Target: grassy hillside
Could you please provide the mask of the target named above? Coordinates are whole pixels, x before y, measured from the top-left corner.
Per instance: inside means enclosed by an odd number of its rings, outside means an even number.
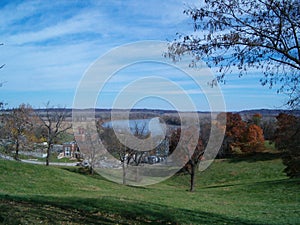
[[[268,154],[245,159],[216,160],[211,167],[202,173],[197,174],[197,190],[193,193],[187,192],[189,179],[188,175],[177,175],[162,183],[142,188],[131,187],[119,185],[106,180],[97,175],[92,176],[84,174],[79,168],[65,168],[40,166],[0,160],[0,224],[117,224],[155,224],[159,223],[168,224],[300,224],[300,180],[290,180],[284,175],[281,160]]]

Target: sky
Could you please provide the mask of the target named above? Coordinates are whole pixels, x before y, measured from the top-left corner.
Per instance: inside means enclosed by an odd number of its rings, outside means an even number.
[[[110,108],[115,107],[116,98],[121,95],[135,97],[136,101],[127,107],[145,108],[174,109],[182,108],[186,100],[179,97],[186,94],[198,111],[211,111],[220,99],[224,101],[225,111],[236,111],[248,109],[259,109],[263,108],[274,109],[282,108],[287,96],[276,94],[276,88],[271,89],[261,86],[259,80],[263,75],[258,71],[254,71],[248,75],[240,78],[234,73],[226,77],[226,84],[220,84],[218,91],[218,100],[212,97],[214,92],[209,90],[205,92],[206,87],[197,85],[194,80],[177,66],[172,66],[170,62],[163,63],[159,60],[150,62],[139,60],[146,55],[151,58],[154,53],[162,56],[157,50],[159,44],[152,47],[143,41],[171,41],[176,37],[176,33],[189,34],[193,32],[192,20],[182,13],[186,7],[197,5],[199,1],[165,0],[150,0],[144,1],[130,0],[94,1],[82,0],[50,1],[46,0],[38,1],[31,1],[1,0],[0,5],[0,44],[0,64],[6,64],[0,71],[0,80],[2,84],[0,91],[0,100],[7,104],[8,108],[16,107],[22,103],[29,104],[36,108],[43,108],[48,101],[53,105],[70,108],[75,106],[81,83],[99,61],[106,64],[98,71],[90,82],[98,87],[102,87],[98,94],[93,106],[99,108]],[[107,80],[103,79],[104,73],[108,67],[118,68]],[[142,47],[143,51],[136,51],[136,43],[145,43]],[[85,88],[87,102],[95,97],[89,97],[88,92],[89,88]],[[122,49],[124,45],[134,46],[129,49]],[[109,56],[112,51],[119,56]],[[185,110],[193,110],[187,106]],[[127,65],[122,64],[127,60]]]

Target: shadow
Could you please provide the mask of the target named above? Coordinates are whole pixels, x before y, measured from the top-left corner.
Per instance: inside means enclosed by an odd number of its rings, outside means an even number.
[[[96,172],[93,173],[95,174],[91,174],[89,169],[88,168],[80,167],[60,167],[60,168],[69,172],[74,173],[81,175],[90,177],[96,179],[108,182],[113,184],[117,184],[116,183],[108,179],[107,179]],[[147,189],[146,187],[142,186],[125,185],[128,187],[136,189]]]
[[[206,187],[202,187],[202,189],[207,189],[222,188],[226,187],[245,186],[252,186],[257,187],[259,184],[263,189],[263,187],[268,188],[271,186],[273,187],[276,186],[283,186],[287,187],[290,186],[299,187],[300,189],[300,178],[292,179],[288,178],[284,178],[282,179],[266,181],[262,181],[245,183],[232,184],[218,185],[208,186]]]
[[[260,181],[251,183],[250,185],[256,186],[259,185],[262,187],[270,188],[268,187],[273,186],[284,186],[285,188],[290,187],[295,187],[300,188],[300,178],[286,178],[282,179],[267,181]]]
[[[60,207],[50,204],[30,199],[24,199],[20,198],[12,199],[8,197],[0,200],[0,224],[38,224],[70,224],[114,224],[116,221],[104,215],[98,214],[88,213],[70,208]]]
[[[280,159],[282,157],[282,153],[278,153],[262,152],[258,152],[256,153],[250,153],[246,155],[239,155],[232,156],[229,160],[230,163],[236,163],[244,161],[245,162],[253,163],[259,161],[267,161],[276,159]]]
[[[114,182],[109,180],[102,176],[98,173],[95,170],[94,173],[91,173],[90,169],[85,167],[80,167],[80,166],[78,167],[59,167],[60,169],[65,170],[69,172],[73,173],[87,177],[99,180],[105,181],[110,183],[114,183]]]
[[[61,198],[45,196],[35,196],[27,197],[0,195],[0,223],[9,224],[36,224],[37,221],[48,224],[64,224],[68,223],[83,224],[242,224],[246,225],[255,224],[254,222],[238,218],[233,218],[222,215],[195,210],[195,211],[146,202],[139,202],[128,199],[123,199],[112,197],[103,197],[98,199],[90,198],[92,199],[78,197],[74,198],[69,197]]]

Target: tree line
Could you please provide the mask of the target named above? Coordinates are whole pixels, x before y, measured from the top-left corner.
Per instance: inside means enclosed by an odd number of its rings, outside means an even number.
[[[71,125],[65,122],[68,113],[66,109],[50,110],[54,108],[49,102],[45,105],[44,114],[40,111],[35,111],[30,105],[22,104],[18,107],[10,110],[1,110],[1,130],[0,134],[2,145],[2,151],[7,154],[12,152],[15,159],[19,161],[19,150],[31,150],[34,148],[34,144],[45,142],[47,143],[46,148],[46,165],[49,165],[52,145],[58,142],[62,138],[64,133],[71,128]]]
[[[208,120],[201,120],[199,137],[195,136],[197,127],[194,126],[186,127],[182,130],[180,126],[173,128],[167,138],[169,143],[168,156],[174,153],[176,148],[180,148],[175,157],[178,161],[184,160],[187,164],[178,172],[188,173],[190,176],[190,191],[194,191],[197,169],[201,162],[207,160],[204,156],[205,149],[208,143],[212,126],[215,126],[214,132],[220,132],[220,134],[225,134],[222,144],[217,154],[217,158],[230,158],[240,156],[246,157],[250,155],[252,156],[269,150],[266,149],[266,142],[273,144],[279,152],[274,153],[282,156],[283,162],[286,166],[285,172],[291,177],[299,177],[299,155],[298,142],[300,124],[299,123],[299,117],[289,114],[281,113],[275,118],[264,118],[258,113],[242,118],[239,113],[221,113],[216,117],[225,117],[227,124],[213,123]],[[98,126],[101,131],[100,137],[110,153],[121,161],[124,172],[123,183],[126,184],[126,166],[129,164],[136,166],[143,162],[142,159],[146,153],[131,149],[120,143],[112,128],[105,128]],[[150,134],[144,133],[136,127],[134,135],[140,138],[147,138]],[[167,119],[176,121],[178,119],[167,117]],[[153,149],[151,154],[155,155],[156,149]],[[191,147],[191,143],[196,143],[195,147]],[[184,140],[179,141],[184,136]]]
[[[121,143],[116,136],[112,128],[102,126],[103,121],[98,119],[97,126],[98,136],[93,138],[102,141],[110,153],[121,162],[124,173],[124,179],[123,183],[126,184],[126,166],[130,165],[137,166],[144,162],[145,155],[156,155],[158,151],[162,156],[167,157],[172,154],[176,148],[181,148],[180,154],[175,156],[179,160],[184,159],[187,163],[181,171],[190,174],[190,191],[193,191],[195,187],[195,176],[197,168],[202,161],[207,159],[203,157],[210,135],[212,124],[216,127],[215,131],[219,131],[225,134],[222,144],[218,152],[217,158],[223,158],[234,157],[238,155],[245,155],[254,154],[265,151],[265,140],[273,142],[277,149],[281,151],[283,162],[286,166],[285,172],[291,177],[300,177],[300,171],[299,137],[300,127],[300,118],[295,115],[282,113],[272,120],[263,118],[262,115],[257,113],[243,119],[239,113],[219,113],[217,119],[221,117],[226,118],[226,124],[212,123],[209,120],[202,120],[200,127],[200,132],[198,137],[195,136],[196,127],[191,126],[181,130],[180,125],[175,129],[173,125],[169,134],[166,138],[168,145],[160,145],[151,151],[147,152],[139,151],[130,148]],[[19,161],[19,150],[31,150],[35,143],[46,142],[46,165],[49,165],[51,150],[51,146],[63,138],[63,134],[71,128],[71,124],[66,122],[66,118],[70,116],[67,110],[62,109],[54,111],[49,102],[43,111],[35,110],[29,105],[22,104],[18,107],[11,110],[2,110],[0,135],[3,153],[13,153],[15,159]],[[137,125],[132,129],[133,135],[140,139],[144,139],[149,137],[150,133],[145,130],[145,123],[143,126]],[[90,161],[90,168],[92,173],[94,165],[92,154],[83,156]],[[179,141],[182,136],[186,137],[178,147]],[[196,143],[196,147],[190,148],[190,142]],[[88,146],[90,150],[89,153],[92,153],[95,146]],[[177,121],[177,119],[168,117],[167,120]],[[87,139],[89,132],[86,131]]]
[[[289,177],[300,177],[300,117],[291,114],[281,113],[277,116],[275,120],[263,120],[262,115],[260,114],[255,114],[248,118],[243,119],[239,113],[220,113],[217,117],[226,117],[226,125],[216,124],[217,128],[225,130],[225,135],[217,156],[219,158],[229,158],[239,156],[243,156],[254,155],[266,151],[265,142],[268,141],[272,144],[273,143],[281,156],[284,164],[286,167],[284,170]],[[189,154],[188,146],[190,139],[185,142],[181,147],[186,154],[180,156],[189,158],[188,159],[187,163],[181,171],[190,174],[190,191],[194,191],[196,169],[203,160],[207,160],[203,156],[210,135],[211,127],[211,123],[202,123],[200,126],[200,133],[196,148]],[[171,154],[178,145],[182,130],[179,128],[172,133],[170,139],[170,152]],[[190,129],[183,131],[187,133],[189,138],[194,134],[192,126]]]

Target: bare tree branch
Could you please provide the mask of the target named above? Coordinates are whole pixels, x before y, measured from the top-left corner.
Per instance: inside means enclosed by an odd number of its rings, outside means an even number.
[[[67,108],[64,108],[50,107],[50,102],[47,102],[46,106],[45,104],[45,109],[46,115],[43,115],[42,111],[37,114],[40,119],[47,130],[47,149],[46,164],[48,167],[49,163],[50,153],[52,144],[54,144],[56,138],[62,133],[72,128],[72,125],[69,125],[65,123],[66,117],[68,113],[66,109]]]
[[[293,78],[300,75],[300,43],[299,39],[300,35],[300,2],[297,0],[239,0],[235,1],[229,0],[205,0],[205,5],[201,8],[194,8],[190,7],[183,12],[194,20],[194,29],[195,33],[188,35],[178,35],[177,39],[170,43],[168,51],[165,56],[179,61],[183,55],[188,54],[194,55],[194,60],[191,66],[195,66],[198,60],[205,60],[209,66],[218,68],[218,72],[217,81],[224,81],[224,77],[233,70],[229,69],[236,66],[239,71],[239,75],[246,74],[250,68],[260,69],[265,77],[261,80],[263,85],[268,84],[271,88],[276,81],[283,84],[277,91],[287,94],[289,98],[288,104],[292,107],[300,107],[295,105],[300,97],[290,90],[299,89],[298,82]],[[288,80],[294,87],[291,89],[285,84]]]

